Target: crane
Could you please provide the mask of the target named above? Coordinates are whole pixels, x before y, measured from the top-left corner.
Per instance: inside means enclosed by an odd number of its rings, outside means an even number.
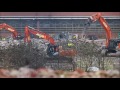
[[[88,23],[87,21],[86,28],[88,28],[89,27],[91,23],[96,22],[98,20],[106,32],[106,44],[104,49],[103,47],[101,54],[104,56],[106,56],[111,53],[117,53],[116,47],[117,49],[117,46],[120,50],[120,39],[113,39],[112,36],[112,31],[106,20],[103,18],[101,13],[97,13],[93,15],[88,18]]]
[[[1,23],[3,24],[0,24],[0,30],[4,29],[9,31],[12,32],[14,40],[15,39],[16,39],[18,35],[18,33],[16,29],[9,25],[5,23]]]

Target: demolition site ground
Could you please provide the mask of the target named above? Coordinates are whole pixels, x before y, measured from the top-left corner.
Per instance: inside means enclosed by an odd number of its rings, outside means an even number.
[[[119,70],[119,57],[102,57],[100,54],[100,46],[95,44],[95,43],[84,42],[79,40],[73,42],[74,46],[70,47],[66,46],[68,45],[68,41],[62,42],[59,44],[62,45],[64,50],[71,49],[76,49],[77,51],[77,53],[75,57],[55,57],[51,58],[46,55],[46,51],[47,43],[42,43],[46,41],[39,39],[33,39],[31,44],[26,44],[21,40],[12,41],[8,43],[7,41],[1,41],[0,44],[0,68],[9,69],[18,69],[22,67],[28,67],[33,69],[44,68],[50,68],[56,70],[62,70],[73,71],[77,69],[81,69],[86,71],[88,67],[97,67],[101,70]]]

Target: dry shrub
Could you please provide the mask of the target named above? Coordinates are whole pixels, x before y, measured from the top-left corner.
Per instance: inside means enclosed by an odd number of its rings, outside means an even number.
[[[14,68],[19,68],[25,66],[29,66],[31,68],[38,68],[43,67],[43,65],[44,53],[39,50],[32,48],[32,45],[28,44],[29,45],[22,44],[18,46],[16,45],[13,46],[8,48],[9,49],[0,49],[0,66],[3,68],[9,68],[7,69]]]
[[[113,66],[115,62],[118,62],[118,58],[112,57],[102,57],[101,55],[101,51],[99,46],[98,46],[94,43],[90,43],[82,41],[79,41],[76,43],[76,47],[77,53],[78,54],[76,60],[77,58],[76,62],[77,60],[77,64],[78,66],[77,67],[82,69],[87,70],[88,67],[92,67],[93,66],[97,67],[102,70],[109,70],[114,69]]]

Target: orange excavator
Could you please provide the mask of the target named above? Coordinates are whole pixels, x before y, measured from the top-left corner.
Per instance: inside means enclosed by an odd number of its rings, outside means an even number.
[[[101,13],[97,13],[88,18],[88,21],[85,26],[86,26],[86,29],[89,25],[90,27],[90,24],[97,21],[98,20],[103,27],[106,32],[106,43],[105,48],[103,48],[101,53],[103,57],[104,56],[110,56],[108,55],[112,56],[116,56],[116,54],[118,51],[116,48],[120,49],[120,39],[113,39],[112,36],[112,32],[110,27],[105,19],[103,18]],[[119,56],[118,53],[117,55]]]
[[[25,29],[25,36],[24,41],[30,43],[31,42],[30,33],[39,37],[40,38],[42,38],[48,41],[49,41],[49,43],[47,49],[47,55],[50,57],[60,57],[58,56],[62,57],[60,56],[64,57],[67,56],[71,56],[71,57],[76,55],[76,51],[74,50],[62,50],[58,44],[57,46],[53,38],[48,34],[37,30],[29,26],[26,26]]]
[[[1,23],[3,24],[0,24],[0,30],[4,29],[9,31],[12,32],[13,36],[13,39],[16,39],[18,35],[18,33],[16,29],[9,25],[5,23]]]
[[[47,54],[44,58],[44,63],[45,67],[49,67],[56,70],[57,68],[60,69],[65,70],[64,67],[61,67],[58,65],[63,65],[64,66],[65,62],[67,66],[68,64],[67,70],[75,70],[76,66],[76,64],[73,59],[73,58],[76,54],[76,51],[74,50],[63,50],[61,46],[57,45],[53,38],[48,34],[37,30],[29,26],[26,26],[25,29],[25,35],[24,40],[25,42],[30,43],[31,41],[30,34],[32,34],[39,37],[40,38],[44,39],[48,41],[49,41],[49,43],[47,47],[46,54]],[[56,64],[59,66],[56,67]]]

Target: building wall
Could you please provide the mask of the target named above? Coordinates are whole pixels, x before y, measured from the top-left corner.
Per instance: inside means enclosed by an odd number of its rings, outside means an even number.
[[[15,28],[16,28],[16,30],[20,33],[24,34],[24,28],[27,24],[28,25],[32,27],[36,28],[44,32],[49,33],[59,33],[63,31],[74,33],[81,33],[84,27],[84,23],[86,22],[86,19],[21,19],[25,16],[26,17],[32,16],[30,17],[35,16],[33,17],[37,16],[40,17],[38,16],[54,17],[54,16],[65,17],[72,16],[70,17],[83,16],[90,16],[98,12],[0,12],[0,23],[6,23],[10,25]],[[105,31],[102,26],[101,26],[99,22],[94,22],[96,23],[93,23],[87,32],[88,33],[100,34],[105,35]],[[112,30],[112,32],[116,34],[116,33],[120,32],[120,18],[118,19],[106,19]],[[106,16],[110,17],[112,16],[116,17],[120,17],[120,12],[101,12],[102,14],[102,16]],[[18,16],[22,18],[19,19],[1,19],[1,17],[9,17],[9,16],[14,18],[14,17]],[[0,35],[3,35],[4,37],[3,33],[4,33],[6,37],[8,33],[10,34],[12,34],[5,30],[1,30],[3,31],[0,31]]]
[[[59,19],[55,20],[57,19],[38,19],[34,20],[30,19],[25,19],[27,20],[22,19],[18,20],[20,19],[2,19],[1,18],[0,23],[8,23],[6,24],[10,25],[16,29],[19,33],[24,34],[24,29],[26,25],[30,26],[36,29],[40,29],[39,30],[50,34],[53,33],[59,33],[65,31],[65,32],[76,33],[82,33],[82,32],[84,28],[84,23],[88,20],[84,19]],[[90,34],[94,34],[98,35],[97,34],[105,36],[106,32],[105,34],[105,31],[98,21],[92,24],[91,25],[86,32],[86,33]],[[117,35],[118,32],[120,32],[120,19],[106,19],[106,20],[111,28],[112,32],[113,33]],[[0,35],[3,35],[4,37],[3,33],[4,33],[6,37],[8,35],[5,33],[12,34],[6,30],[2,30],[1,32],[0,30]]]

